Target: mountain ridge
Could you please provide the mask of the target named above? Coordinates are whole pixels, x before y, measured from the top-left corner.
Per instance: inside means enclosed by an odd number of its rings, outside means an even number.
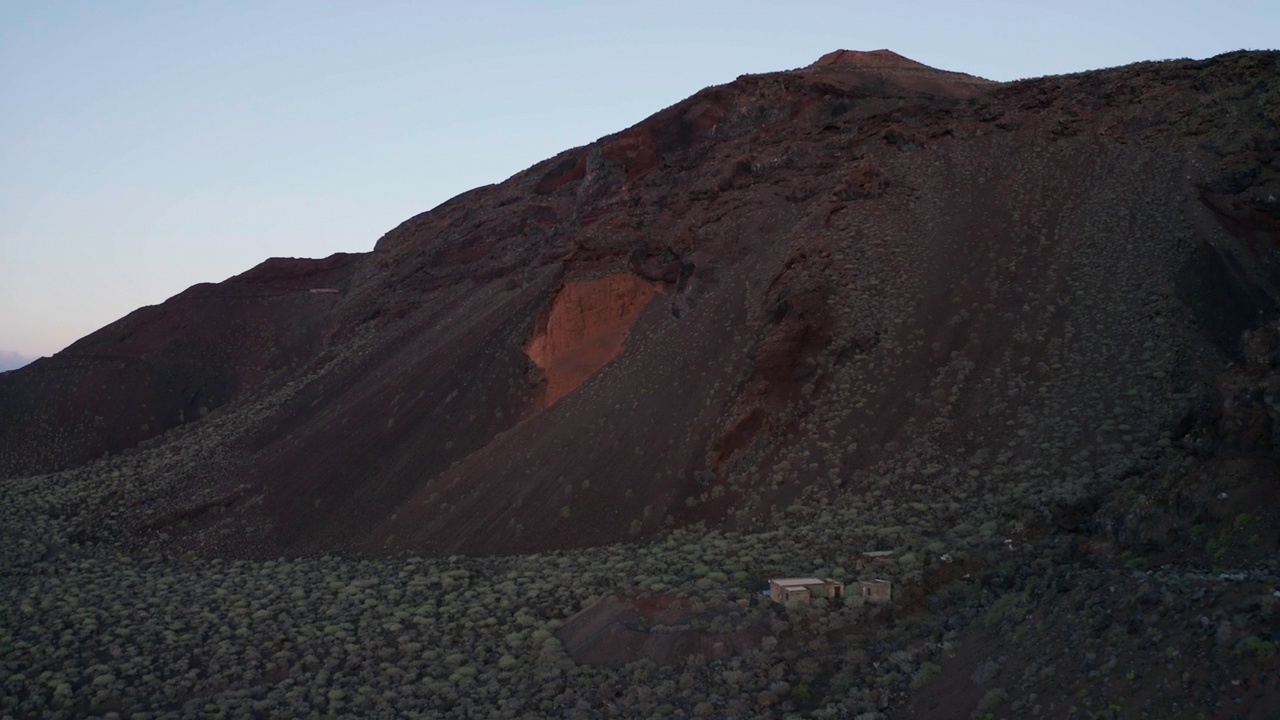
[[[836,51],[799,70],[750,76],[704,90],[624,130],[543,161],[499,184],[476,188],[402,223],[379,239],[372,252],[312,260],[272,259],[222,284],[196,286],[162,305],[202,303],[212,308],[205,317],[145,308],[0,384],[12,410],[0,426],[20,452],[3,455],[6,474],[53,470],[136,445],[237,399],[270,392],[319,374],[232,451],[237,471],[200,480],[266,533],[253,544],[298,552],[329,547],[496,552],[641,539],[690,522],[747,527],[808,493],[839,494],[860,473],[879,474],[903,442],[930,457],[962,448],[957,421],[1003,438],[989,411],[1015,413],[1007,372],[1043,389],[1073,350],[1084,316],[1103,332],[1095,340],[1119,361],[1118,328],[1138,321],[1098,299],[1145,303],[1152,317],[1191,314],[1169,326],[1143,360],[1194,386],[1185,358],[1207,336],[1221,354],[1238,356],[1238,335],[1276,312],[1277,268],[1258,248],[1273,238],[1275,213],[1265,199],[1276,178],[1246,141],[1233,155],[1177,142],[1207,159],[1185,162],[1155,144],[1213,133],[1218,120],[1188,104],[1217,65],[1271,62],[1267,53],[1158,64],[1002,84],[932,69],[887,51]],[[611,343],[563,396],[528,351],[558,303],[607,277],[625,278],[591,322],[622,312]],[[23,389],[24,379],[86,372],[56,408]],[[1115,269],[1146,264],[1125,293],[1106,286],[1097,257]],[[839,451],[816,433],[815,412],[847,437],[868,437]],[[211,543],[205,521],[171,510],[197,545]],[[1153,227],[1184,244],[1203,236],[1196,259],[1153,235]],[[120,398],[85,389],[123,371]],[[703,408],[674,423],[683,398],[703,397]],[[1060,349],[1016,351],[1012,348],[1051,335]],[[1094,228],[1099,212],[1129,216],[1110,227]],[[696,379],[669,371],[671,362],[704,369]],[[626,405],[637,415],[613,427],[610,414]],[[1115,246],[1116,233],[1137,233],[1137,245]],[[1214,175],[1205,162],[1241,164]],[[1090,422],[1110,416],[1098,398]],[[1159,432],[1148,408],[1143,433]],[[133,409],[109,418],[113,402]],[[618,437],[645,438],[624,449]],[[1179,197],[1169,218],[1165,195]],[[647,492],[625,494],[645,478]],[[1031,370],[1004,367],[1021,358]]]

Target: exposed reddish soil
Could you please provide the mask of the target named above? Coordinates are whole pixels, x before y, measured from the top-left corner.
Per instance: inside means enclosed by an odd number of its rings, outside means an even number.
[[[630,274],[620,273],[597,279],[568,282],[556,292],[548,310],[539,319],[525,349],[528,356],[544,372],[546,387],[540,406],[549,406],[574,390],[608,362],[622,353],[627,332],[644,308],[661,288],[660,284],[645,281]]]
[[[612,667],[620,667],[644,658],[659,663],[682,661],[693,655],[714,659],[743,653],[758,648],[770,629],[758,623],[724,632],[712,632],[707,627],[707,623],[718,616],[730,616],[735,609],[697,607],[695,599],[666,596],[641,597],[621,594],[606,596],[566,620],[556,634],[575,662]]]

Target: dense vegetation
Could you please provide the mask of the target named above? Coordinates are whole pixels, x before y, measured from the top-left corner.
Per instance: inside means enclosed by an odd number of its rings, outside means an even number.
[[[678,528],[659,542],[510,557],[215,559],[167,554],[161,537],[86,540],[86,523],[125,525],[130,498],[156,490],[135,485],[139,468],[185,450],[178,437],[170,443],[61,474],[5,483],[0,515],[4,525],[0,678],[4,714],[14,717],[191,717],[198,716],[503,717],[872,717],[947,681],[949,662],[963,667],[978,717],[1089,716],[1115,707],[1157,718],[1213,711],[1241,688],[1222,685],[1224,678],[1244,679],[1252,691],[1276,665],[1277,600],[1269,594],[1280,568],[1263,550],[1256,518],[1244,513],[1222,524],[1203,518],[1185,534],[1185,552],[1203,562],[1167,564],[1168,554],[1115,546],[1104,532],[1057,533],[1044,522],[1121,489],[1160,502],[1157,492],[1134,480],[1105,489],[1049,473],[1047,487],[1013,483],[989,497],[963,472],[948,496],[893,486],[892,478],[862,497],[793,505],[757,531],[737,533]],[[647,631],[726,634],[747,626],[768,629],[756,650],[727,657],[690,656],[664,665],[640,657],[618,669],[576,663],[557,637],[565,620],[603,595],[690,597],[697,611],[684,626]],[[896,599],[889,607],[864,606],[855,593],[846,601],[779,607],[761,594],[767,575],[807,573],[855,582],[857,555],[872,548],[897,550],[894,564],[866,571],[895,581]],[[1179,449],[1153,454],[1152,464],[1173,471],[1196,462]],[[1204,656],[1220,669],[1204,675]]]

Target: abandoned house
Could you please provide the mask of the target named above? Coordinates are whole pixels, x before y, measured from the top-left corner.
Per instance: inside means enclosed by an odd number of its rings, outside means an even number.
[[[785,603],[792,600],[808,603],[815,594],[833,599],[843,597],[844,584],[831,579],[808,578],[773,578],[769,580],[769,592],[771,600],[778,603]]]
[[[876,579],[869,581],[859,581],[860,592],[866,602],[878,604],[891,602],[892,596],[892,582],[882,579]]]

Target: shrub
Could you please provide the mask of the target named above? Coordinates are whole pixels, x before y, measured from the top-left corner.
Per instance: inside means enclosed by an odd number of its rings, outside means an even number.
[[[935,663],[926,661],[920,667],[913,676],[910,685],[912,689],[918,689],[925,686],[934,680],[941,671],[941,667]]]
[[[1275,643],[1261,638],[1255,635],[1251,635],[1238,642],[1234,648],[1234,654],[1239,657],[1250,657],[1256,660],[1265,660],[1276,655],[1277,647]]]
[[[978,712],[986,712],[993,711],[1005,702],[1009,696],[1007,692],[1002,688],[994,688],[986,693],[979,702],[977,708]]]

